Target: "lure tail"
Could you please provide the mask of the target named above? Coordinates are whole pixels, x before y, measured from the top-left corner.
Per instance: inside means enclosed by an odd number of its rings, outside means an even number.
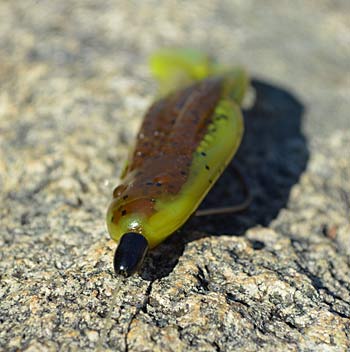
[[[227,78],[224,85],[223,92],[223,96],[228,99],[232,100],[240,106],[241,105],[246,92],[249,86],[249,79],[244,69],[240,68],[236,68],[232,69],[228,69],[223,73]]]
[[[153,75],[159,84],[159,90],[162,95],[181,88],[194,82],[205,78],[209,75],[211,63],[209,58],[200,52],[188,49],[163,49],[154,53],[150,58],[150,69]]]
[[[200,80],[204,79],[210,76],[227,76],[223,96],[233,100],[240,105],[249,84],[249,81],[246,72],[240,68],[235,68],[219,65],[207,55],[199,51],[188,49],[164,49],[156,52],[151,56],[149,61],[150,65],[150,69],[153,75],[158,82],[160,94],[164,95]]]

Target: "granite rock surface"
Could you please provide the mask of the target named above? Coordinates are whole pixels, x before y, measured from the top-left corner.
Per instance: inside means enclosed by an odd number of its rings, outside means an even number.
[[[0,351],[11,351],[258,351],[350,351],[350,136],[349,107],[350,7],[348,1],[190,1],[74,1],[23,0],[0,2]],[[237,156],[205,201],[203,206],[238,204],[244,196],[234,171],[237,166],[247,180],[254,200],[248,210],[234,215],[192,219],[177,233],[149,254],[140,274],[121,283],[114,277],[111,264],[115,243],[109,239],[104,222],[106,208],[129,148],[143,115],[156,93],[156,87],[148,72],[146,61],[151,52],[162,46],[196,47],[207,52],[222,62],[243,64],[252,77],[251,99],[245,106],[245,136]]]

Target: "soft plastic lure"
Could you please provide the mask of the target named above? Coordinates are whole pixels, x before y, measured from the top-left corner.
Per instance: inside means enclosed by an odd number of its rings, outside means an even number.
[[[150,62],[151,70],[159,82],[161,95],[147,111],[137,137],[135,146],[121,176],[122,184],[115,188],[112,201],[107,212],[107,223],[109,232],[112,238],[119,243],[114,258],[115,273],[128,277],[138,270],[148,250],[158,245],[185,223],[188,218],[194,213],[205,196],[233,157],[241,141],[243,130],[243,121],[239,106],[248,85],[248,79],[243,69],[229,69],[218,65],[201,53],[187,50],[177,51],[168,50],[159,52],[152,56]]]

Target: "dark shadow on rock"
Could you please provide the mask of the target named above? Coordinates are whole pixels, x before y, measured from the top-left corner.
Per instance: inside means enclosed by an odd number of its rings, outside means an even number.
[[[307,143],[302,131],[302,119],[304,108],[301,102],[292,94],[284,89],[259,80],[253,80],[251,85],[255,88],[256,97],[255,104],[250,110],[244,111],[245,131],[242,143],[236,156],[204,201],[201,208],[207,208],[238,204],[243,200],[242,186],[237,177],[234,168],[236,164],[249,185],[253,200],[249,208],[244,212],[233,214],[202,217],[192,217],[181,230],[174,234],[149,254],[141,275],[145,280],[152,280],[166,276],[172,271],[183,251],[185,244],[199,238],[215,235],[232,234],[241,235],[248,229],[257,225],[268,226],[271,221],[276,218],[280,210],[286,207],[291,189],[298,181],[307,164],[309,156]]]

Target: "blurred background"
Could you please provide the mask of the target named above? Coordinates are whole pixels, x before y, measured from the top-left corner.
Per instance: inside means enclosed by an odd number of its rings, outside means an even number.
[[[292,5],[289,1],[184,1],[62,1],[1,1],[0,6],[0,182],[2,193],[12,189],[21,192],[21,184],[34,181],[45,167],[52,168],[55,163],[75,163],[75,167],[87,167],[85,163],[93,163],[96,168],[89,183],[101,184],[118,174],[119,166],[105,161],[123,159],[145,111],[156,92],[156,87],[149,74],[147,64],[148,55],[160,47],[187,47],[199,49],[227,64],[243,65],[252,76],[281,86],[297,96],[307,112],[300,123],[303,132],[309,139],[329,137],[333,131],[349,129],[348,111],[350,42],[349,19],[350,4],[347,0],[294,1]]]

